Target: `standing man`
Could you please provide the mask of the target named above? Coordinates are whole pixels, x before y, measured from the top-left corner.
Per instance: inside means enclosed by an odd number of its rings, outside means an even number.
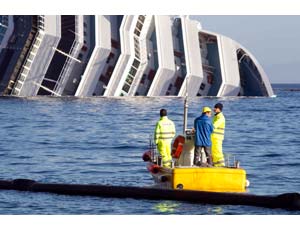
[[[211,116],[211,109],[208,107],[203,107],[202,110],[202,115],[196,118],[194,122],[195,138],[194,162],[194,165],[196,165],[200,166],[202,162],[202,156],[201,152],[202,148],[203,148],[206,155],[208,165],[212,165],[211,145],[212,145],[211,139],[211,135],[213,131],[213,126],[210,118]]]
[[[161,109],[160,112],[160,120],[157,122],[154,136],[155,136],[154,140],[157,146],[159,152],[162,158],[163,167],[170,167],[172,159],[171,154],[171,144],[172,140],[175,135],[176,132],[174,122],[167,118],[167,110],[165,109]]]
[[[220,167],[225,166],[225,163],[223,154],[222,145],[224,137],[225,125],[225,118],[222,112],[223,106],[221,103],[217,103],[214,107],[215,117],[214,115],[213,122],[213,126],[214,130],[211,136],[212,144],[212,151],[213,165],[217,167]]]

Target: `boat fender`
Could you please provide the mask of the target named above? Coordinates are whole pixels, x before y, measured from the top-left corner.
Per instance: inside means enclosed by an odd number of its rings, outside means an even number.
[[[246,179],[245,184],[245,186],[246,188],[250,186],[250,181]]]
[[[146,161],[151,161],[151,155],[152,155],[150,150],[149,150],[145,152],[142,157],[143,161],[148,162]]]
[[[160,167],[158,165],[154,164],[148,164],[147,167],[148,171],[154,174],[156,174],[160,171]]]
[[[172,149],[172,154],[171,152],[172,157],[178,159],[180,156],[182,152],[184,143],[185,143],[185,137],[181,135],[179,135],[179,137],[178,135],[174,141]]]

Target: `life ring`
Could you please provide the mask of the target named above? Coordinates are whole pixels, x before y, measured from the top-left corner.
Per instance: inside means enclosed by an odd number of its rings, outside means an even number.
[[[177,160],[180,156],[182,152],[184,143],[185,143],[185,137],[181,135],[179,135],[179,137],[178,135],[174,141],[172,148],[172,152],[171,154],[173,158],[177,158]]]

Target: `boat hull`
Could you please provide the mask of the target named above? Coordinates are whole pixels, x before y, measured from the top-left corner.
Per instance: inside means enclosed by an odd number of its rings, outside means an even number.
[[[241,168],[213,167],[185,167],[165,168],[161,167],[157,168],[154,163],[149,163],[148,168],[156,183],[158,187],[163,188],[175,189],[194,190],[200,191],[223,192],[245,192],[247,183],[246,175],[246,171]],[[154,168],[157,170],[150,170]]]

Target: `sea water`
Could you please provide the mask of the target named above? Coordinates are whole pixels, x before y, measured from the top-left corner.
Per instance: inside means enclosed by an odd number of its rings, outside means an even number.
[[[97,97],[80,99],[72,97],[43,97],[19,98],[1,97],[0,102],[0,179],[7,180],[25,178],[47,183],[69,183],[151,187],[153,181],[140,156],[147,150],[150,136],[153,135],[155,124],[159,118],[159,110],[165,107],[168,111],[168,117],[175,122],[178,135],[182,133],[183,121],[183,108],[184,98],[171,97],[163,98],[157,97],[111,98]],[[226,118],[225,139],[223,145],[224,153],[240,161],[242,166],[246,170],[250,186],[247,192],[251,194],[272,195],[290,192],[300,192],[300,85],[273,85],[276,97],[271,98],[259,97],[189,98],[188,126],[192,127],[194,118],[200,115],[202,106],[212,106],[219,101],[224,105],[223,111]],[[97,214],[101,215],[114,214],[242,214],[300,214],[300,212],[293,212],[285,210],[246,206],[195,204],[188,202],[176,201],[135,199],[129,198],[125,199],[60,195],[45,193],[37,193],[1,190],[0,195],[0,214]]]

